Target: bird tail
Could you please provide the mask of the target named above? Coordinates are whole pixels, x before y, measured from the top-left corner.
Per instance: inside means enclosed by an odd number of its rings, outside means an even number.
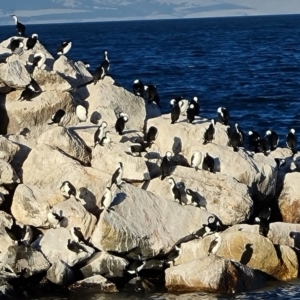
[[[209,142],[205,140],[203,143],[203,145],[205,145]]]

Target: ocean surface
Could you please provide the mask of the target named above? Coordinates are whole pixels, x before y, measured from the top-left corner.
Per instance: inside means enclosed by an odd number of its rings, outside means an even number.
[[[72,40],[73,46],[67,56],[72,60],[80,60],[90,63],[92,73],[102,60],[102,51],[107,49],[111,65],[110,74],[121,86],[131,90],[134,79],[140,79],[146,84],[156,84],[161,98],[162,111],[167,114],[171,109],[169,103],[172,98],[181,95],[188,99],[196,96],[200,99],[201,116],[207,118],[217,118],[217,107],[224,106],[228,108],[232,117],[230,123],[238,122],[243,131],[256,130],[264,135],[266,130],[271,129],[277,131],[281,138],[281,145],[285,145],[285,135],[293,127],[300,136],[300,15],[289,15],[285,16],[249,17],[142,21],[68,24],[38,25],[27,25],[27,34],[38,33],[40,41],[54,56],[61,41]],[[145,295],[89,295],[88,299],[134,300],[141,299],[165,300],[224,299],[300,299],[299,280],[289,283],[282,283],[262,290],[226,298],[212,295],[195,293],[178,295],[165,294]],[[10,26],[0,27],[0,41],[15,35],[15,27],[12,20]],[[68,299],[83,299],[72,293]],[[55,297],[50,299],[67,299]]]

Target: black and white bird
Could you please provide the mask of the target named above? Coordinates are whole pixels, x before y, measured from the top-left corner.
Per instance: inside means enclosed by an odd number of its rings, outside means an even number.
[[[98,128],[95,132],[94,137],[94,147],[96,147],[96,145],[100,143],[104,135],[104,130],[107,126],[107,122],[103,121],[102,122]]]
[[[146,85],[145,84],[144,89],[146,96],[147,101],[148,99],[148,103],[150,103],[155,102],[159,107],[160,103],[160,98],[158,94],[157,89],[155,85]]]
[[[100,65],[95,71],[93,75],[93,80],[95,86],[99,80],[103,80],[106,75],[106,73],[104,67]]]
[[[41,52],[37,52],[39,53],[35,53],[33,58],[33,62],[32,63],[33,67],[36,67],[40,69],[44,66],[46,61],[46,57],[45,53]]]
[[[222,239],[221,238],[220,234],[216,232],[215,234],[215,238],[214,239],[211,243],[208,250],[208,255],[212,254],[214,255],[219,251],[221,244]]]
[[[183,204],[181,200],[181,193],[179,188],[178,188],[176,183],[173,177],[170,177],[168,180],[168,182],[171,186],[171,191],[173,195],[174,201],[177,202],[182,205]]]
[[[228,110],[224,107],[219,107],[217,111],[219,119],[220,119],[221,123],[227,126],[229,121],[230,115]]]
[[[204,133],[204,140],[203,144],[208,144],[206,143],[212,142],[213,138],[214,140],[215,130],[215,120],[213,119],[212,118],[211,123]]]
[[[253,130],[252,132],[252,130],[248,132],[249,137],[248,142],[249,140],[249,147],[252,148],[257,149],[257,144],[258,138],[259,140],[261,138],[260,134],[256,131]]]
[[[101,146],[108,145],[111,143],[110,131],[106,131],[104,134],[104,135],[101,140],[100,143]]]
[[[214,173],[214,170],[215,162],[214,158],[207,153],[206,153],[203,160],[202,165],[202,169],[208,171],[212,173]]]
[[[16,244],[20,243],[21,240],[25,237],[26,231],[26,227],[24,224],[22,228],[20,225],[16,224],[15,220],[13,218],[13,223],[10,228],[6,226],[5,225],[5,230],[6,232],[9,236],[14,242]]]
[[[101,201],[101,205],[100,209],[103,210],[103,209],[108,210],[109,210],[110,207],[113,201],[113,195],[112,197],[111,187],[107,187],[106,186],[105,191],[102,197]]]
[[[262,236],[267,237],[269,230],[269,225],[270,221],[269,221],[271,214],[271,208],[267,207],[260,212],[259,216],[255,218],[255,220],[258,224],[259,222],[259,232]]]
[[[291,129],[287,135],[286,137],[286,141],[287,147],[291,150],[293,155],[297,153],[297,138],[295,134],[295,129]]]
[[[264,138],[260,138],[257,140],[256,151],[257,152],[263,153],[266,157],[268,154],[269,149],[267,140]]]
[[[200,106],[198,102],[198,97],[195,96],[190,102],[189,104],[189,108],[192,104],[194,106],[193,108],[196,116],[198,116],[200,112]]]
[[[23,53],[24,47],[24,43],[21,39],[11,38],[10,43],[8,47],[12,52],[13,54],[17,55],[21,55]]]
[[[125,125],[128,121],[129,120],[129,116],[126,114],[122,112],[123,113],[120,113],[116,122],[115,127],[117,133],[118,131],[119,135],[122,135],[123,131],[125,127]]]
[[[158,135],[158,131],[156,127],[152,126],[151,126],[148,131],[147,134],[146,141],[147,143],[147,147],[151,148],[151,146],[156,139],[157,139]]]
[[[230,146],[232,146],[234,151],[237,152],[239,149],[243,144],[243,135],[240,131],[237,123],[236,123],[234,128],[231,133],[229,138],[229,142]]]
[[[196,114],[195,109],[195,108],[194,104],[190,104],[186,112],[187,114],[187,119],[188,123],[194,124],[193,123],[193,122],[195,119]]]
[[[72,194],[75,198],[76,196],[76,188],[68,181],[64,181],[61,186],[60,189],[63,193],[64,193],[70,198]]]
[[[161,180],[162,180],[167,176],[169,175],[169,170],[171,166],[171,162],[170,162],[172,155],[173,154],[169,151],[167,151],[165,156],[163,158],[160,166],[161,174]]]
[[[119,162],[118,167],[112,176],[110,188],[111,188],[114,183],[119,189],[121,187],[123,174],[123,166],[122,162]]]
[[[268,141],[269,147],[270,145],[270,150],[273,151],[276,149],[279,143],[279,135],[274,131],[268,130],[267,132],[266,130],[266,135],[265,137]]]
[[[202,153],[199,151],[195,151],[192,156],[191,159],[191,167],[194,168],[196,169],[194,170],[199,170],[199,166],[202,160]]]
[[[66,55],[70,50],[72,46],[72,41],[69,40],[67,41],[62,42],[57,51],[57,55]]]
[[[187,204],[193,205],[199,207],[200,207],[200,200],[197,192],[196,192],[191,189],[186,189],[186,193],[187,199],[188,200]]]
[[[136,79],[133,83],[133,93],[137,96],[143,97],[144,95],[144,85],[142,81],[138,79]]]
[[[11,15],[11,18],[12,16],[15,22],[16,28],[16,29],[19,35],[23,36],[25,35],[26,27],[25,25],[19,22],[17,16],[15,15]]]
[[[104,50],[106,51],[103,51],[103,59],[101,63],[101,68],[102,66],[105,72],[105,74],[108,74],[110,67],[110,62],[108,58],[108,51]]]
[[[137,260],[135,261],[129,265],[130,266],[126,268],[126,270],[128,273],[133,275],[134,273],[137,277],[138,275],[138,273],[142,270],[146,263],[146,260]]]
[[[67,246],[68,250],[69,250],[77,254],[79,254],[81,252],[87,252],[84,246],[83,246],[79,243],[75,241],[73,241],[70,239],[68,239],[68,242]]]
[[[51,125],[55,123],[59,125],[60,125],[61,122],[63,122],[66,112],[62,109],[58,109],[60,110],[57,110],[55,114],[53,114],[51,118],[52,122],[50,123],[47,124],[50,125]]]
[[[28,101],[32,100],[37,92],[35,90],[32,84],[28,84],[22,92],[19,99],[17,100],[21,101],[25,100]]]
[[[167,264],[171,266],[172,265],[174,266],[175,263],[179,258],[182,253],[181,245],[175,245],[174,247],[168,255],[166,260]]]
[[[70,230],[71,235],[74,241],[78,243],[82,243],[81,242],[85,243],[85,239],[82,232],[80,227],[72,227]]]
[[[208,217],[206,226],[210,229],[211,233],[212,231],[213,233],[218,231],[220,227],[220,224],[221,226],[219,219],[214,215],[212,215]]]
[[[38,35],[37,34],[33,34],[27,39],[26,44],[26,45],[25,49],[28,50],[33,49],[36,44],[38,39]]]
[[[174,124],[179,118],[181,112],[180,107],[181,107],[183,103],[181,99],[178,103],[175,99],[172,99],[170,102],[170,103],[173,107],[171,113],[171,124]]]
[[[25,234],[23,238],[20,242],[22,244],[27,247],[29,247],[32,241],[33,236],[33,232],[31,226],[27,225],[23,227],[25,227]]]
[[[50,209],[47,215],[47,219],[50,225],[54,228],[60,227],[60,223],[64,220],[64,218],[62,214],[62,210],[61,209],[59,214],[58,214],[54,212],[53,208],[50,208]]]

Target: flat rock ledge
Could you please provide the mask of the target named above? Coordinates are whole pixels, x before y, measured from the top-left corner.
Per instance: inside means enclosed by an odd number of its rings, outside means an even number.
[[[170,125],[170,114],[162,115],[158,106],[121,87],[109,74],[94,84],[90,73],[81,61],[73,62],[62,55],[56,60],[39,41],[33,49],[15,56],[8,47],[10,38],[0,44],[0,124],[0,291],[7,299],[47,297],[47,293],[57,292],[58,298],[66,289],[76,294],[87,291],[98,293],[134,292],[187,292],[192,291],[225,294],[235,294],[265,287],[269,281],[283,281],[298,278],[300,239],[300,198],[299,187],[300,153],[290,156],[290,150],[278,148],[267,156],[242,147],[236,153],[228,144],[228,127],[217,122],[213,142],[203,145],[203,135],[210,121],[197,115],[194,124],[188,124],[183,110],[177,123]],[[33,84],[37,92],[31,100],[18,101],[29,82]],[[45,53],[46,61],[41,68],[32,69],[32,58],[36,52]],[[116,132],[116,122],[122,112],[129,116],[122,133]],[[216,254],[209,254],[209,248],[218,235],[222,241]],[[50,124],[53,116],[60,108],[66,113],[59,123]],[[213,165],[210,171],[203,162],[206,153],[212,157]],[[147,140],[149,130],[157,131],[155,138],[149,145]],[[195,152],[199,155],[198,167],[192,166],[191,158]],[[171,156],[164,169],[167,150]],[[180,192],[181,205],[174,194]],[[110,138],[101,144],[102,135]],[[120,162],[123,167],[118,179]],[[98,133],[100,124],[104,132]],[[167,176],[162,178],[162,168]],[[27,38],[19,37],[25,43]],[[172,189],[170,183],[178,188]]]

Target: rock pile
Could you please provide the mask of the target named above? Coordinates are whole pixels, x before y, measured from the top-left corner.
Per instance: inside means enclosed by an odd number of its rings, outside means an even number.
[[[184,112],[175,124],[171,125],[169,114],[161,116],[158,106],[114,84],[114,80],[107,75],[96,83],[90,83],[93,77],[81,62],[74,63],[62,56],[56,61],[38,41],[34,49],[25,51],[20,55],[10,55],[9,40],[0,43],[0,57],[8,57],[0,65],[0,231],[0,292],[12,298],[26,293],[35,295],[49,290],[69,288],[73,290],[84,288],[105,292],[153,290],[159,288],[175,291],[204,291],[220,293],[236,293],[264,287],[269,280],[288,280],[298,277],[298,251],[300,243],[300,197],[297,187],[300,156],[278,148],[267,156],[240,148],[236,153],[228,146],[227,126],[217,123],[213,142],[203,145],[203,136],[210,122],[197,116],[193,124],[185,122]],[[202,161],[207,152],[214,159],[213,173],[203,169],[200,162],[199,169],[191,168],[191,156],[199,150]],[[110,132],[109,140],[95,145],[95,132],[103,121],[107,122],[106,132]],[[43,52],[47,58],[44,67],[32,70],[31,59],[36,52]],[[122,135],[117,134],[114,125],[121,112],[130,116]],[[19,101],[21,94],[29,84],[38,86],[36,95],[29,101]],[[121,171],[122,184],[112,184],[112,177],[120,162],[124,165]],[[151,146],[146,143],[149,127],[155,127],[159,133]],[[166,160],[168,176],[161,181],[161,164],[167,151],[172,153]],[[53,124],[53,115],[60,108],[66,113],[58,122]],[[221,236],[216,255],[212,248],[217,230]],[[105,189],[111,193],[111,205],[106,205],[103,197]],[[175,190],[180,193],[182,205],[174,201]],[[61,187],[63,182],[69,182],[76,192]],[[171,190],[170,176],[175,180],[176,186]],[[84,118],[78,112],[87,110]]]

